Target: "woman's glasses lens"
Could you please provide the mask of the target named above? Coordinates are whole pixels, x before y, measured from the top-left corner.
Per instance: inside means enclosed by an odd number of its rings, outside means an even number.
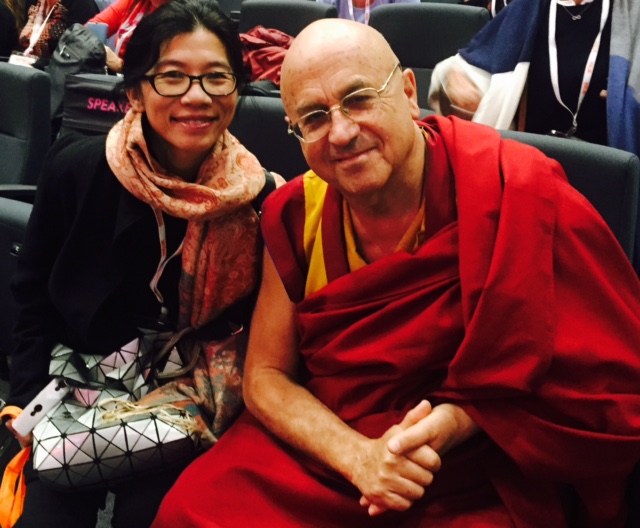
[[[181,96],[188,92],[191,86],[194,81],[199,81],[204,92],[211,96],[223,96],[230,95],[236,89],[236,78],[234,74],[225,72],[215,72],[197,76],[190,76],[181,72],[172,71],[146,77],[159,95],[170,97]]]

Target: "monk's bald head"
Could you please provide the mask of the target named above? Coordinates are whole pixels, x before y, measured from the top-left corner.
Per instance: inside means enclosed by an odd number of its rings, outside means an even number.
[[[321,75],[328,65],[347,65],[355,71],[363,70],[373,65],[388,73],[398,60],[385,39],[378,31],[364,24],[336,18],[319,20],[309,25],[296,37],[286,55],[283,63],[281,75],[281,92],[285,108],[301,78],[305,79],[314,75]]]

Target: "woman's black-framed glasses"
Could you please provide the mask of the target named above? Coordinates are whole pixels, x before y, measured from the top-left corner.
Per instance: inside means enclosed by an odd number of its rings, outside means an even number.
[[[144,77],[158,94],[165,97],[178,97],[187,93],[190,89],[194,81],[198,81],[202,89],[207,95],[215,97],[223,96],[227,96],[233,93],[237,87],[237,78],[235,74],[227,72],[216,72],[208,73],[197,76],[188,75],[182,72],[176,71],[170,71],[161,73],[150,75]]]
[[[366,119],[377,106],[380,100],[380,95],[387,89],[394,74],[401,66],[398,61],[380,89],[370,88],[359,89],[344,96],[340,102],[327,110],[319,109],[303,115],[295,124],[289,123],[288,133],[295,135],[301,142],[310,143],[320,140],[328,134],[331,128],[332,112],[338,109],[346,116],[356,122]]]

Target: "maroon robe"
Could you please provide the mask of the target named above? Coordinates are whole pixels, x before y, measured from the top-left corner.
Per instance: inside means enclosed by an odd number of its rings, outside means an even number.
[[[344,248],[341,197],[329,188],[323,212],[323,241],[329,285],[303,299],[307,265],[302,244],[304,197],[302,178],[283,187],[264,204],[263,227],[265,242],[291,299],[296,302],[301,354],[309,374],[304,386],[352,427],[372,438],[379,437],[422,399],[460,404],[484,431],[443,456],[442,467],[423,497],[406,513],[388,512],[372,519],[358,503],[359,491],[340,477],[320,469],[270,434],[246,412],[217,445],[188,468],[164,501],[154,526],[271,527],[508,527],[623,526],[625,479],[640,456],[640,283],[613,235],[586,199],[569,186],[559,165],[533,148],[502,139],[494,130],[456,120],[431,118],[426,121],[430,137],[426,191],[427,241],[413,254],[398,252],[349,274]]]

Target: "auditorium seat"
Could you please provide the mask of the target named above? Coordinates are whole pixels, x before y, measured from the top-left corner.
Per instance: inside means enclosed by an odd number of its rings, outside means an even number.
[[[218,4],[221,10],[228,16],[234,20],[239,21],[240,12],[242,7],[242,0],[218,0]]]
[[[228,129],[248,150],[254,154],[265,168],[279,174],[288,180],[308,170],[299,142],[293,135],[289,135],[283,106],[281,98],[257,96],[240,96],[234,119]]]
[[[265,27],[279,30],[290,36],[297,36],[300,31],[310,23],[323,18],[337,18],[337,9],[330,5],[308,0],[244,0],[241,5],[239,28],[239,33],[245,33],[259,25]]]
[[[587,198],[605,220],[626,253],[633,261],[634,247],[637,243],[638,229],[637,225],[640,181],[640,160],[633,154],[613,148],[580,141],[515,131],[499,131],[503,137],[519,141],[534,146],[561,164],[571,184]]]
[[[437,63],[455,54],[469,43],[470,39],[491,19],[488,9],[478,7],[427,2],[416,4],[390,4],[382,5],[371,11],[370,25],[384,36],[399,59],[403,67],[412,69],[415,73],[418,89],[418,101],[421,108],[428,108],[427,101],[432,72]]]
[[[0,306],[2,306],[2,314],[0,318],[0,377],[6,377],[5,365],[7,359],[13,351],[14,346],[12,334],[16,318],[16,308],[9,286],[16,269],[17,257],[23,240],[27,222],[33,205],[21,201],[0,197]]]
[[[0,196],[15,196],[23,194],[27,184],[27,194],[32,194],[46,154],[51,142],[50,103],[50,82],[48,74],[33,68],[0,62],[0,85],[3,91],[0,104]]]

